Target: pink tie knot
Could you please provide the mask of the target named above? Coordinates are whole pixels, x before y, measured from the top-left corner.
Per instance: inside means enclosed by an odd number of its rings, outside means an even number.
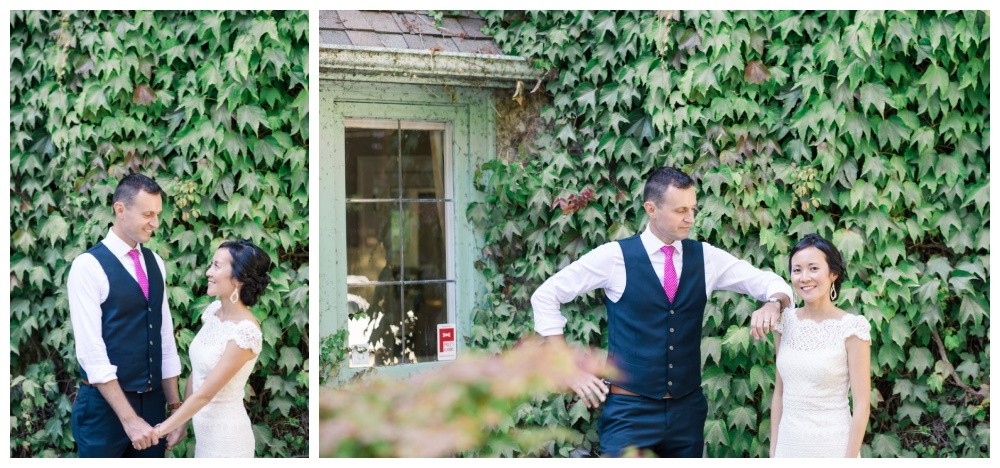
[[[678,280],[673,261],[673,255],[675,251],[675,247],[671,245],[666,245],[661,247],[661,251],[665,254],[663,284],[664,290],[670,302],[674,301],[675,295],[678,288]]]
[[[145,297],[148,301],[149,295],[149,283],[148,278],[142,267],[139,257],[139,253],[138,249],[133,249],[128,252],[133,261],[136,273],[136,278],[139,285],[140,286]]]

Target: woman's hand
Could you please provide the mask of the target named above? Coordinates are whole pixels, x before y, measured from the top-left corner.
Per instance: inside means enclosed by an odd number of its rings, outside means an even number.
[[[751,316],[750,331],[752,337],[757,340],[765,339],[768,333],[773,330],[780,320],[782,308],[780,303],[772,302],[767,302],[760,308],[753,312]]]
[[[167,451],[172,450],[180,441],[184,440],[187,436],[187,424],[184,424],[179,427],[173,431],[166,435],[167,441]]]

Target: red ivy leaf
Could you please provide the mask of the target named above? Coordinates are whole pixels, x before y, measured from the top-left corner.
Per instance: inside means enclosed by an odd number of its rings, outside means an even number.
[[[143,84],[136,86],[133,95],[133,102],[142,105],[148,105],[156,100],[156,95],[152,88],[148,85]]]
[[[755,60],[750,62],[746,65],[744,78],[745,80],[755,84],[760,84],[768,80],[771,75],[767,67],[759,60]]]

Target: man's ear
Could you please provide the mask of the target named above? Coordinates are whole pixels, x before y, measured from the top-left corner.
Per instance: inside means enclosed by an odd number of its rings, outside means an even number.
[[[120,202],[115,202],[113,205],[113,210],[115,215],[117,216],[123,214],[125,207],[124,203],[119,201]]]
[[[655,204],[650,201],[645,201],[643,204],[645,211],[648,215],[653,215],[656,209]]]

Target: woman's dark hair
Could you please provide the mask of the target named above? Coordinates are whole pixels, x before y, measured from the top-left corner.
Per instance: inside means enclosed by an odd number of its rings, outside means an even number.
[[[252,306],[257,303],[258,299],[270,282],[269,271],[271,267],[271,260],[267,253],[249,241],[241,239],[241,240],[223,242],[219,248],[227,248],[232,258],[232,277],[243,284],[239,291],[240,301],[248,306]]]
[[[829,268],[831,272],[837,275],[834,281],[834,285],[839,294],[841,285],[844,281],[846,276],[846,270],[844,260],[838,249],[829,241],[815,233],[811,233],[801,238],[797,244],[791,250],[789,256],[789,272],[791,272],[792,257],[798,252],[809,247],[814,247],[824,253]]]

